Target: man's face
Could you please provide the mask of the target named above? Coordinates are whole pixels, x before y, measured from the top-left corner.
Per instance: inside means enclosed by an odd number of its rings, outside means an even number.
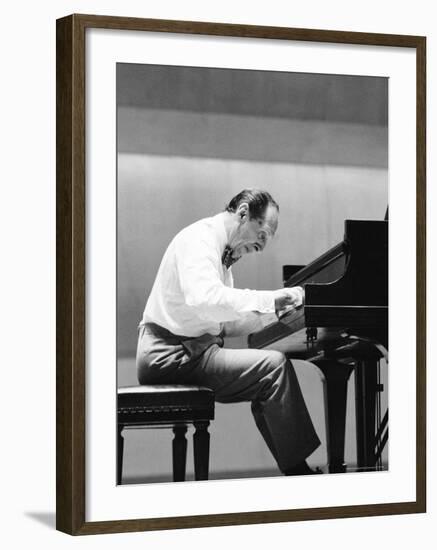
[[[275,234],[278,224],[278,212],[275,206],[269,205],[266,210],[264,217],[259,219],[249,218],[249,213],[247,203],[242,203],[237,210],[238,227],[229,244],[233,250],[232,258],[237,259],[246,254],[263,250],[269,241]]]

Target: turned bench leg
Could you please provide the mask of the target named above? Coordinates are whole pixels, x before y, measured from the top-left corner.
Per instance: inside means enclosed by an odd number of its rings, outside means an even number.
[[[193,436],[194,450],[194,458],[195,480],[207,480],[209,473],[209,461],[210,439],[210,435],[208,431],[209,421],[201,421],[197,422],[194,422],[195,432]]]
[[[186,462],[187,442],[185,435],[187,431],[187,427],[184,425],[176,425],[173,427],[174,437],[172,444],[173,458],[173,481],[177,482],[180,481],[185,481],[186,466]]]

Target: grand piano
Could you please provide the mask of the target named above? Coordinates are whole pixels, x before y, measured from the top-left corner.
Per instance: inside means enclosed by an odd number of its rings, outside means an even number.
[[[262,330],[249,336],[248,347],[277,349],[291,358],[305,359],[316,365],[324,375],[324,381],[329,473],[345,472],[347,468],[344,459],[347,387],[350,376],[354,372],[357,451],[357,470],[364,471],[382,469],[382,452],[388,439],[388,410],[382,415],[380,393],[383,388],[380,377],[381,361],[388,362],[388,221],[345,220],[344,240],[306,266],[283,266],[284,287],[303,286],[305,293],[304,305],[286,314]]]

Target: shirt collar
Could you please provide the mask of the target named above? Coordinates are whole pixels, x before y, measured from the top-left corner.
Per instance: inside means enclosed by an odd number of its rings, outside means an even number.
[[[212,217],[213,224],[216,230],[217,240],[219,246],[220,254],[222,254],[227,244],[227,235],[225,227],[224,218],[223,213],[220,213]]]

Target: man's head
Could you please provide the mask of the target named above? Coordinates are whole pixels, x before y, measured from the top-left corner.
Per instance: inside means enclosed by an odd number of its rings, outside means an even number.
[[[225,210],[231,215],[231,223],[229,227],[229,245],[233,250],[232,258],[239,259],[242,255],[256,251],[262,251],[265,247],[267,243],[274,235],[278,226],[279,206],[274,200],[268,192],[256,189],[244,189],[230,201]]]

